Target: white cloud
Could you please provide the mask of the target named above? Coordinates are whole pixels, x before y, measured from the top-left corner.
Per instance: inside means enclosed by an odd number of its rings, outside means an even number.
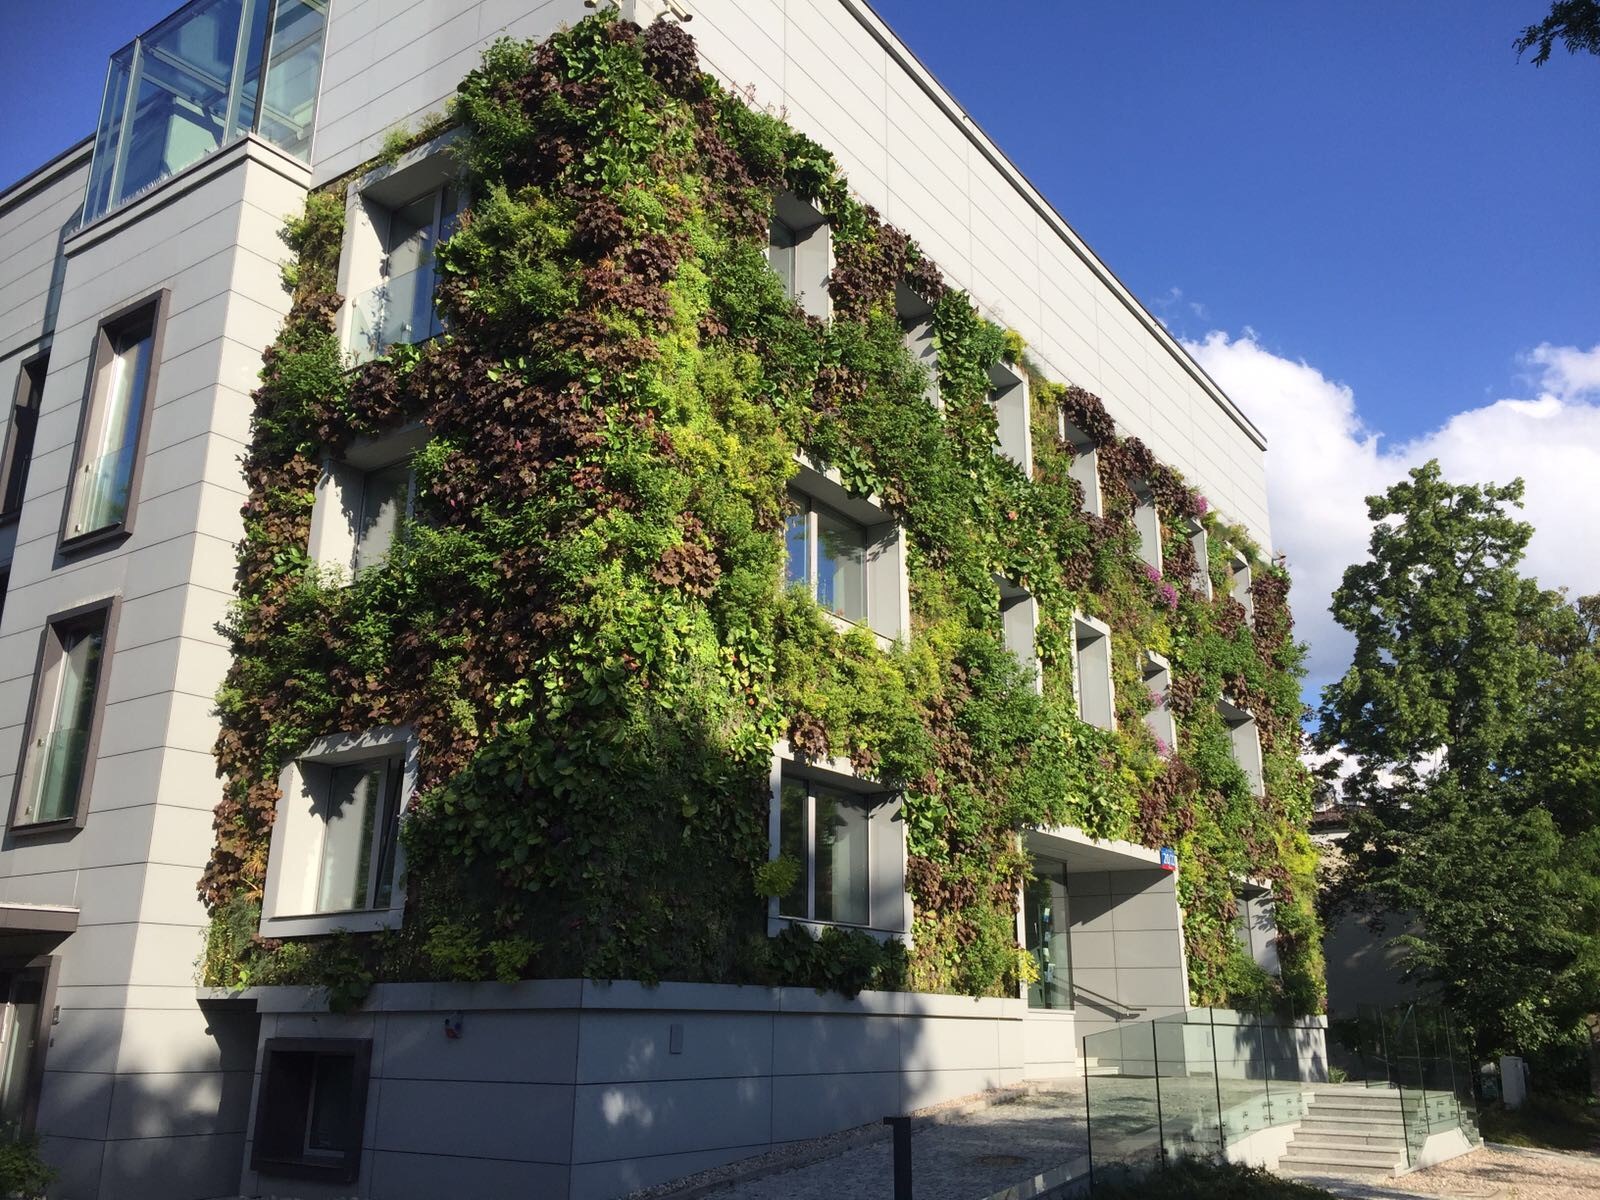
[[[1506,482],[1519,475],[1526,483],[1524,518],[1536,527],[1524,567],[1548,586],[1565,585],[1578,594],[1600,592],[1600,393],[1600,344],[1589,350],[1543,344],[1526,355],[1526,364],[1540,370],[1531,397],[1506,399],[1457,413],[1439,428],[1404,444],[1389,445],[1364,421],[1352,391],[1305,362],[1286,359],[1263,348],[1253,330],[1234,337],[1215,331],[1186,347],[1268,436],[1267,474],[1275,548],[1287,554],[1295,586],[1293,598],[1298,634],[1310,644],[1309,682],[1314,690],[1340,675],[1349,662],[1351,643],[1326,610],[1345,567],[1365,556],[1369,530],[1364,499],[1430,458],[1438,458],[1447,477],[1460,482]]]

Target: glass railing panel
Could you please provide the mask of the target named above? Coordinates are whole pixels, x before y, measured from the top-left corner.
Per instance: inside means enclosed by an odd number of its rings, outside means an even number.
[[[1197,1009],[1152,1021],[1157,1054],[1157,1072],[1161,1105],[1163,1151],[1168,1163],[1182,1157],[1210,1157],[1220,1152],[1224,1145],[1220,1119],[1217,1063],[1210,1009]]]
[[[264,90],[256,129],[266,140],[301,159],[309,162],[323,52],[326,0],[279,0],[274,12]]]
[[[85,729],[62,729],[36,739],[29,758],[31,782],[22,818],[27,822],[44,822],[67,819],[74,814],[86,760],[89,732]]]
[[[1162,1147],[1160,1106],[1153,1031],[1148,1021],[1110,1029],[1084,1038],[1084,1065],[1089,1119],[1091,1168],[1097,1182],[1142,1173],[1160,1165]]]
[[[441,324],[434,306],[434,273],[430,264],[388,279],[382,284],[356,296],[352,301],[351,340],[349,348],[355,362],[362,363],[380,356],[393,346],[420,343],[441,332]]]
[[[128,444],[84,463],[76,478],[69,537],[89,533],[117,525],[127,518],[135,447]]]
[[[135,47],[131,44],[111,58],[104,91],[100,118],[96,131],[95,147],[85,203],[85,219],[91,219],[110,208],[117,146],[123,126],[123,119],[132,75]]]

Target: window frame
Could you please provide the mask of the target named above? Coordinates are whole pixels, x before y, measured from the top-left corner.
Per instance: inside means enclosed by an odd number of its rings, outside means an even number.
[[[774,197],[766,254],[769,267],[778,276],[778,269],[771,256],[776,244],[773,235],[774,227],[780,227],[793,238],[793,246],[784,248],[792,254],[792,286],[784,289],[784,294],[806,314],[824,321],[831,319],[831,294],[828,283],[833,267],[831,231],[823,213],[791,192],[785,190]]]
[[[363,438],[351,443],[338,458],[326,452],[316,489],[307,548],[308,555],[320,568],[339,571],[346,584],[354,581],[358,574],[382,568],[388,558],[356,567],[361,540],[357,535],[367,479],[372,475],[404,462],[411,462],[432,437],[432,431],[418,422],[373,438]],[[417,488],[414,464],[410,469],[404,520],[414,520]]]
[[[1225,695],[1217,701],[1217,710],[1229,740],[1231,754],[1236,764],[1245,776],[1253,798],[1264,798],[1266,794],[1264,771],[1264,758],[1260,741],[1259,726],[1253,713],[1236,702],[1232,697]]]
[[[48,615],[41,631],[15,779],[7,829],[14,838],[81,830],[86,824],[106,706],[121,599],[120,593]],[[24,799],[36,779],[37,764],[32,761],[33,742],[51,716],[43,711],[48,698],[55,695],[54,681],[64,655],[59,635],[60,628],[84,624],[97,614],[101,615],[102,647],[81,774],[70,814],[44,821],[23,818]]]
[[[1135,501],[1132,517],[1138,541],[1137,553],[1140,559],[1159,574],[1163,572],[1164,562],[1162,541],[1163,529],[1159,506],[1154,492],[1146,480],[1134,480],[1130,485]]]
[[[778,897],[778,916],[786,920],[863,929],[873,927],[872,882],[872,857],[877,838],[873,830],[871,796],[853,792],[810,776],[790,772],[783,775],[779,786],[802,785],[805,793],[804,832],[805,853],[800,878],[804,912],[784,912],[786,897]],[[827,792],[836,802],[861,807],[861,827],[866,844],[863,856],[863,877],[861,881],[866,906],[865,921],[849,921],[832,914],[826,917],[818,916],[818,868],[819,864],[818,823],[819,792]]]
[[[20,364],[9,422],[0,456],[0,526],[18,521],[26,498],[26,484],[30,472],[39,414],[48,373],[50,354],[47,349],[30,357]],[[19,454],[19,443],[23,442],[22,417],[23,412],[29,413],[26,440],[27,454]],[[13,503],[10,493],[15,489],[18,493]]]
[[[1144,716],[1144,724],[1159,744],[1164,743],[1167,748],[1165,758],[1177,753],[1178,733],[1177,722],[1171,708],[1171,694],[1172,672],[1169,660],[1155,651],[1147,649],[1142,654],[1141,671],[1142,681],[1152,700],[1152,707]]]
[[[358,1180],[365,1143],[367,1109],[370,1095],[372,1039],[358,1038],[273,1037],[265,1039],[255,1100],[256,1107],[250,1164],[251,1171],[273,1178],[317,1179],[333,1183],[350,1184]],[[303,1128],[310,1122],[314,1091],[306,1096],[305,1112],[292,1122],[272,1108],[273,1102],[287,1102],[272,1094],[275,1087],[283,1089],[286,1072],[282,1059],[290,1055],[306,1055],[321,1058],[351,1058],[353,1067],[351,1106],[346,1122],[351,1144],[336,1161],[312,1159],[303,1147],[296,1157],[279,1151],[280,1139],[293,1124]],[[273,1128],[275,1124],[283,1127],[281,1133]]]
[[[1074,612],[1072,619],[1071,664],[1075,714],[1081,722],[1112,733],[1117,728],[1114,677],[1112,663],[1112,640],[1110,628],[1103,622],[1080,612]],[[1098,694],[1103,694],[1105,723],[1085,714],[1084,686],[1088,670],[1084,661],[1085,643],[1100,643],[1104,649],[1096,651],[1102,661],[1092,664]]]
[[[403,922],[406,894],[406,861],[400,834],[408,805],[417,792],[419,775],[418,739],[410,726],[382,726],[355,733],[337,733],[315,739],[284,766],[279,775],[279,797],[271,834],[260,925],[260,936],[278,938],[317,936],[339,931],[358,933],[399,928]],[[398,790],[391,806],[389,787],[379,801],[383,823],[373,822],[371,855],[381,860],[380,847],[392,846],[392,865],[386,906],[374,906],[383,881],[375,873],[367,884],[373,907],[320,911],[317,899],[328,828],[326,815],[316,810],[326,806],[325,784],[319,786],[313,773],[380,762],[399,772]]]
[[[1214,595],[1209,563],[1209,536],[1204,524],[1197,518],[1189,518],[1187,531],[1190,546],[1195,559],[1195,568],[1194,575],[1190,582],[1193,589],[1199,592],[1206,601],[1212,600]]]
[[[1228,590],[1230,597],[1244,609],[1246,624],[1253,629],[1254,621],[1254,606],[1252,593],[1254,569],[1250,557],[1241,551],[1236,550],[1231,552],[1229,563],[1230,577]]]
[[[998,611],[1003,645],[1017,660],[1029,677],[1033,692],[1043,694],[1043,672],[1037,649],[1038,605],[1033,593],[997,574],[995,578],[999,593]]]
[[[155,412],[171,291],[164,288],[120,308],[100,320],[95,333],[74,442],[74,449],[63,504],[57,550],[59,556],[69,556],[126,540],[134,531],[151,423]],[[150,325],[150,357],[138,425],[135,430],[126,509],[120,521],[91,530],[73,532],[72,523],[90,430],[101,416],[114,355],[115,337],[148,318]]]
[[[904,347],[912,359],[927,370],[928,376],[924,391],[924,397],[936,411],[942,412],[944,408],[943,398],[939,388],[938,356],[933,325],[934,308],[930,302],[910,288],[905,282],[896,284],[895,297],[895,314],[902,330]]]
[[[996,455],[1014,464],[1026,478],[1032,479],[1032,460],[1031,403],[1028,376],[1022,368],[1002,359],[991,365],[988,371],[989,385],[987,400],[996,417],[996,440],[994,448]]]
[[[817,504],[865,530],[863,569],[866,600],[864,620],[853,621],[824,609],[825,618],[842,631],[859,628],[869,632],[882,650],[909,636],[910,627],[908,582],[906,575],[904,531],[898,522],[872,499],[853,496],[845,489],[837,469],[823,469],[803,455],[795,455],[800,468],[788,482],[786,502],[803,504],[808,516],[808,556],[806,586],[809,596],[816,599],[815,547],[817,542],[812,509]],[[800,586],[788,583],[787,516],[786,512],[783,587]]]
[[[1068,469],[1069,476],[1079,482],[1084,494],[1083,511],[1093,517],[1104,517],[1104,498],[1099,476],[1099,448],[1093,439],[1068,419],[1065,409],[1058,409],[1058,432],[1061,439],[1071,450],[1073,457]]]

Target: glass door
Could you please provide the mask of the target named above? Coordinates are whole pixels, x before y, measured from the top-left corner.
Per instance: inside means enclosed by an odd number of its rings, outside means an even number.
[[[0,972],[0,994],[6,998],[0,1016],[0,1137],[13,1141],[24,1132],[28,1111],[43,987],[43,977],[36,971]]]
[[[1037,860],[1034,865],[1035,877],[1027,882],[1024,894],[1024,926],[1025,948],[1036,962],[1038,978],[1028,986],[1028,1005],[1035,1009],[1069,1009],[1073,1008],[1067,888],[1065,863]]]

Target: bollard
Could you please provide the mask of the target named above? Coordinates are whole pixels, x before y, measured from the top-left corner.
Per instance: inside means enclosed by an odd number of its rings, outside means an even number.
[[[893,1132],[893,1156],[894,1200],[913,1200],[911,1149],[911,1118],[907,1116],[883,1117],[883,1123],[891,1127]]]

